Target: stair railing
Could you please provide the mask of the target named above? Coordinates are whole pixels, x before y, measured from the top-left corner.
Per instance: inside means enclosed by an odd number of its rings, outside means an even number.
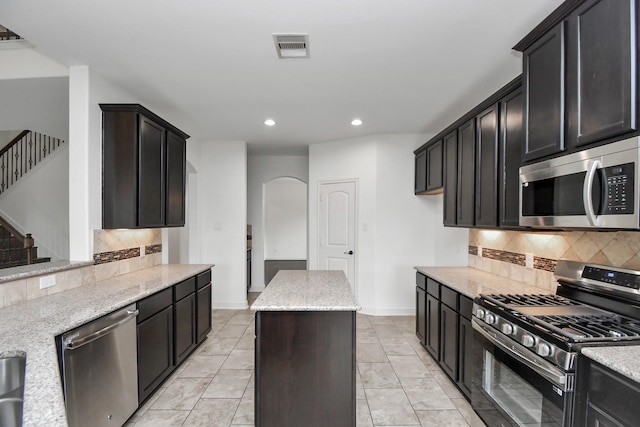
[[[24,235],[8,222],[4,218],[0,217],[0,226],[9,232],[11,236],[17,240],[17,241],[22,243],[22,245],[11,249],[6,249],[2,257],[2,263],[5,264],[9,263],[13,260],[21,260],[26,261],[27,264],[32,264],[35,258],[37,258],[36,251],[37,250],[34,245],[34,240],[31,234],[27,233]],[[7,237],[3,234],[0,238],[2,240],[0,247],[4,247]]]
[[[8,144],[0,150],[0,195],[14,184],[23,176],[64,143],[63,140],[28,130],[24,130]]]

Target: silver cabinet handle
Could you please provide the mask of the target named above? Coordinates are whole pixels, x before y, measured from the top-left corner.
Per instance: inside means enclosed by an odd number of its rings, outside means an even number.
[[[64,343],[65,348],[71,350],[76,349],[92,342],[102,337],[118,327],[124,323],[130,320],[135,318],[140,313],[137,309],[133,311],[127,310],[127,315],[123,318],[115,323],[109,325],[104,328],[83,337],[75,339],[70,339]]]

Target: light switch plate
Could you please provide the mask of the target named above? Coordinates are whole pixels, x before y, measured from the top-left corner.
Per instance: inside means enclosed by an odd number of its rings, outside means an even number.
[[[54,275],[50,275],[48,276],[44,276],[40,278],[40,283],[39,281],[40,289],[43,289],[51,287],[56,285],[56,276]]]

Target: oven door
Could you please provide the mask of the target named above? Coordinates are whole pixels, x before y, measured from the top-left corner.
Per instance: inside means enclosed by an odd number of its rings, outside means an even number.
[[[471,401],[474,410],[488,426],[562,427],[571,425],[573,398],[573,374],[569,375],[535,355],[530,351],[508,338],[501,336],[490,327],[482,324],[473,319],[474,337],[473,348],[474,368]]]

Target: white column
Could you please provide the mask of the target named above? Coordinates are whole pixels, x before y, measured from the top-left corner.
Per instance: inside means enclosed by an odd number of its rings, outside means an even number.
[[[87,65],[69,67],[69,238],[69,252],[70,260],[77,261],[88,261],[92,259],[92,231],[89,225],[89,69]]]

